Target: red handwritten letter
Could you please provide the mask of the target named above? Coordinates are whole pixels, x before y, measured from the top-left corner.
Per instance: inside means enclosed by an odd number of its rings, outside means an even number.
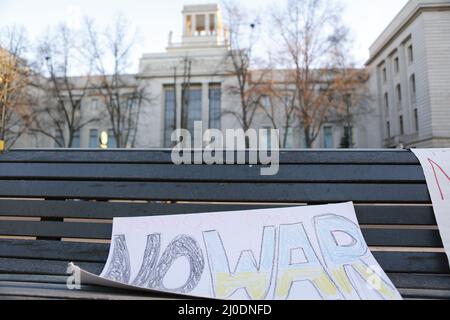
[[[441,199],[444,200],[445,200],[444,194],[442,189],[440,180],[439,179],[436,171],[436,167],[443,173],[449,182],[450,182],[450,176],[444,171],[442,167],[433,160],[429,158],[428,159],[428,160],[433,170],[433,171],[436,181],[438,187],[441,195]]]

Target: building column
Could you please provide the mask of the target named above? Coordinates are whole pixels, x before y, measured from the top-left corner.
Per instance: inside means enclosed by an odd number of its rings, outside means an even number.
[[[208,36],[209,35],[210,27],[210,16],[209,14],[205,14],[205,32]]]
[[[205,129],[209,129],[209,83],[207,82],[203,82],[202,85],[202,120],[204,128]]]
[[[192,27],[191,25],[192,31],[192,36],[195,36],[196,28],[196,15],[194,14],[192,14]]]
[[[176,103],[177,107],[176,112],[176,125],[177,129],[180,128],[181,128],[182,120],[182,87],[180,83],[177,83],[175,86]]]

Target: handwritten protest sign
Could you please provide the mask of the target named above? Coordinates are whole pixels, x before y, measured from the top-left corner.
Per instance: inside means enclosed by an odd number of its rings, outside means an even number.
[[[450,260],[450,149],[412,149],[414,153],[420,161],[425,174],[428,188],[433,204],[433,208],[440,233],[448,259]]]
[[[120,218],[114,220],[111,249],[107,263],[100,277],[81,271],[81,281],[124,288],[134,287],[199,297],[245,300],[326,299],[401,299],[400,295],[369,251],[360,230],[352,203],[345,204],[202,214],[137,218]]]

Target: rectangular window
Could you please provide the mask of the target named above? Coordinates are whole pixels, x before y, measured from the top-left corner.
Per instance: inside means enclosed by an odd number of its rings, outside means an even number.
[[[389,112],[389,97],[388,93],[385,93],[384,97],[384,101],[386,112],[387,115]]]
[[[80,148],[80,130],[76,130],[78,131],[74,132],[72,143],[72,148]]]
[[[97,129],[90,129],[89,138],[89,148],[94,149],[99,148],[99,130]]]
[[[202,35],[205,30],[206,30],[205,15],[196,15],[196,32],[198,35]]]
[[[63,148],[65,147],[64,136],[62,130],[58,129],[56,130],[55,141],[55,148]]]
[[[419,122],[418,109],[414,109],[414,117],[415,127],[415,131],[418,132],[419,130]]]
[[[262,95],[261,98],[261,104],[263,108],[267,111],[271,110],[270,109],[270,100],[269,96],[265,95]]]
[[[267,151],[271,146],[272,141],[271,138],[271,132],[272,128],[270,127],[265,127],[263,128],[262,128],[264,133],[263,142],[262,140],[263,145],[262,149],[265,149],[266,146]]]
[[[400,104],[402,101],[402,93],[401,86],[399,83],[396,87],[397,97],[397,102]]]
[[[209,128],[212,129],[221,129],[221,88],[219,87],[210,87],[209,92]]]
[[[173,147],[174,143],[171,140],[171,136],[173,132],[176,128],[176,94],[174,88],[166,88],[165,91],[165,113],[164,111],[165,116],[164,139],[164,147],[168,148]]]
[[[127,107],[128,109],[132,109],[135,105],[135,99],[130,97],[130,98],[127,99]]]
[[[108,129],[108,149],[113,149],[117,148],[117,143],[116,138],[114,134],[114,130],[112,129]]]
[[[399,123],[400,131],[400,135],[404,135],[404,125],[403,116],[399,116]]]
[[[415,74],[412,74],[410,78],[411,95],[411,97],[413,101],[414,102],[416,98],[416,83]]]
[[[391,138],[391,134],[390,121],[388,121],[386,122],[387,136],[389,138]]]
[[[97,110],[98,108],[98,99],[93,99],[92,102],[92,110]]]
[[[291,127],[287,127],[289,128],[285,128],[286,136],[286,140],[281,142],[285,144],[284,145],[283,147],[287,149],[293,148],[294,142],[293,132],[293,128]],[[283,135],[282,139],[284,140],[285,137]]]
[[[209,28],[210,34],[215,34],[216,29],[215,14],[210,14],[209,17]]]
[[[201,88],[188,89],[184,94],[184,98],[185,102],[183,106],[182,113],[183,117],[182,118],[182,128],[189,130],[193,136],[194,130],[194,122],[202,120],[202,92]]]
[[[186,35],[188,36],[192,36],[192,17],[191,15],[187,15],[186,18]]]
[[[387,70],[384,66],[382,73],[383,73],[383,82],[387,82]]]
[[[397,56],[394,60],[394,68],[396,73],[398,74],[400,70],[399,59]]]
[[[414,59],[414,54],[413,47],[411,44],[408,48],[408,58],[410,63],[413,63]]]
[[[333,133],[333,128],[330,126],[326,126],[323,128],[324,138],[324,148],[326,149],[330,149],[334,148]]]
[[[345,126],[344,129],[344,136],[342,137],[341,146],[343,148],[352,148],[354,144],[353,133],[353,127],[351,126]]]

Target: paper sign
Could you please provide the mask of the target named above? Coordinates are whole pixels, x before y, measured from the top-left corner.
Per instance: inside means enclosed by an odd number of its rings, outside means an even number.
[[[358,224],[352,202],[345,204],[202,214],[132,218],[119,218],[114,220],[111,248],[107,263],[100,277],[82,271],[82,282],[125,288],[138,287],[145,290],[173,293],[190,296],[220,299],[249,300],[324,299],[401,299],[400,295],[368,249]]]
[[[436,219],[447,256],[450,262],[450,149],[412,149],[412,152],[416,155],[420,162],[424,171],[428,188],[431,198]]]

